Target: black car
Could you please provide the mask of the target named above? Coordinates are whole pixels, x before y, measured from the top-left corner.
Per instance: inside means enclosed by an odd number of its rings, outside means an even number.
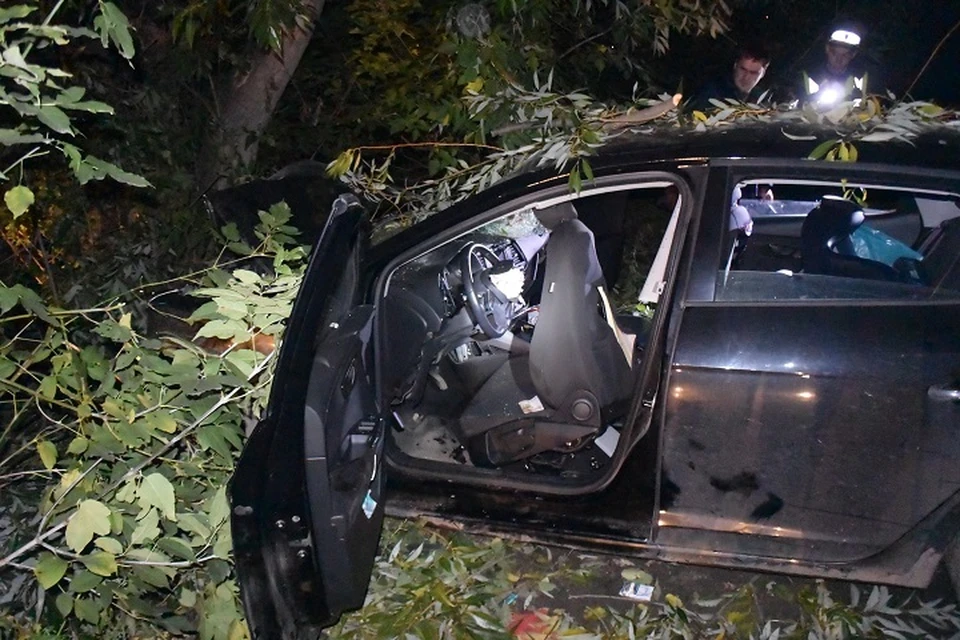
[[[247,443],[230,489],[236,562],[250,627],[257,637],[291,637],[332,624],[364,599],[385,511],[460,522],[471,530],[675,561],[924,587],[960,526],[960,146],[955,132],[933,130],[911,143],[861,143],[859,163],[806,160],[814,141],[789,140],[777,129],[745,129],[662,138],[623,138],[594,159],[594,180],[572,193],[565,175],[534,171],[506,181],[377,244],[371,244],[363,207],[349,195],[338,198],[314,254],[287,329],[267,414]]]

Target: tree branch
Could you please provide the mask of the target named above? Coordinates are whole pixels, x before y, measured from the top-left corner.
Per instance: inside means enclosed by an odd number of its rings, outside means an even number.
[[[672,98],[663,101],[650,107],[636,111],[629,111],[623,114],[609,118],[602,119],[606,126],[613,128],[627,127],[647,122],[655,119],[663,115],[677,107],[682,99],[682,94],[675,94]]]

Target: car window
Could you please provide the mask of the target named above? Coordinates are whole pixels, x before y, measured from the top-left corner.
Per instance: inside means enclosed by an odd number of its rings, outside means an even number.
[[[740,182],[731,190],[722,262],[719,266],[715,299],[722,301],[839,300],[915,300],[960,299],[960,197],[953,194],[862,184],[765,180],[761,178]]]

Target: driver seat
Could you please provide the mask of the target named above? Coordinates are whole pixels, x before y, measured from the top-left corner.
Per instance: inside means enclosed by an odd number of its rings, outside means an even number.
[[[578,218],[572,204],[565,203],[537,213],[540,221],[552,231],[546,246],[546,266],[538,320],[534,329],[528,353],[513,355],[488,379],[468,403],[459,420],[461,442],[465,444],[475,464],[499,466],[550,450],[575,449],[587,438],[600,432],[604,425],[625,413],[628,407],[633,378],[630,364],[610,322],[604,317],[603,274],[596,253],[593,234]]]

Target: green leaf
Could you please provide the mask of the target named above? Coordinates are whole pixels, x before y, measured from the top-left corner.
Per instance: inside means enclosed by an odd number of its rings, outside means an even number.
[[[594,180],[594,175],[593,170],[591,165],[587,159],[583,158],[581,162],[583,173],[587,180]]]
[[[56,446],[52,442],[44,440],[37,443],[37,449],[42,462],[46,469],[52,469],[56,464],[58,457]]]
[[[628,568],[621,571],[621,575],[624,580],[646,585],[653,584],[653,576],[647,572],[637,568]]]
[[[247,328],[245,324],[238,320],[214,320],[201,327],[194,338],[213,337],[224,339],[231,339],[237,336],[246,336],[247,332]]]
[[[12,188],[4,193],[4,201],[7,207],[13,215],[13,219],[15,220],[28,211],[35,201],[35,197],[32,191],[28,187],[20,185]]]
[[[249,312],[246,301],[229,298],[218,298],[216,302],[219,313],[227,318],[237,320],[242,320],[247,317]],[[234,272],[235,277],[238,272]]]
[[[226,488],[221,486],[210,501],[209,512],[209,521],[212,527],[216,528],[222,523],[226,521],[230,513],[229,503],[226,496]]]
[[[72,612],[74,599],[68,592],[59,593],[55,600],[55,605],[61,616],[66,617]]]
[[[171,558],[165,554],[152,549],[132,549],[127,555],[128,558],[150,563],[167,563],[171,562]]]
[[[101,0],[100,5],[101,14],[94,20],[94,27],[100,35],[102,44],[107,47],[108,42],[113,42],[122,56],[128,60],[132,59],[135,53],[135,46],[131,35],[127,18],[115,4]]]
[[[83,621],[93,624],[98,624],[101,608],[98,604],[98,601],[84,598],[76,597],[74,605],[74,609],[78,618]]]
[[[69,565],[67,561],[60,558],[52,554],[43,552],[34,568],[34,573],[42,588],[49,589],[58,583],[64,576]]]
[[[211,534],[211,529],[202,521],[196,515],[188,513],[181,513],[178,519],[178,526],[183,530],[189,533],[192,533],[205,541]]]
[[[55,376],[50,375],[45,377],[44,377],[39,386],[38,390],[41,397],[47,400],[52,400],[56,397],[57,385],[57,380]]]
[[[95,546],[113,555],[120,555],[123,551],[123,545],[117,540],[110,537],[98,537],[94,542]]]
[[[808,156],[808,158],[813,160],[822,159],[827,153],[831,149],[837,144],[838,140],[827,140],[818,145]]]
[[[45,125],[57,133],[66,134],[72,134],[72,129],[70,119],[62,110],[55,106],[47,105],[39,108],[37,112],[38,119]]]
[[[152,184],[140,175],[125,171],[116,166],[111,163],[104,163],[106,166],[107,175],[117,182],[140,188],[152,187]]]
[[[98,101],[82,101],[67,105],[71,109],[83,111],[91,113],[114,115],[114,109],[108,104]]]
[[[5,314],[8,312],[18,303],[20,298],[17,287],[12,288],[0,285],[0,315]]]
[[[83,570],[75,573],[70,581],[69,590],[73,593],[81,593],[89,591],[100,585],[102,581],[102,577],[96,575],[87,570]]]
[[[68,547],[76,553],[80,553],[92,539],[94,534],[105,535],[110,532],[110,509],[98,501],[89,499],[81,502],[68,521],[66,532],[66,540]]]
[[[262,280],[260,275],[252,271],[244,269],[237,269],[232,272],[232,276],[244,284],[251,285],[255,285],[260,284]]]
[[[165,518],[171,521],[176,521],[175,498],[175,489],[168,479],[159,473],[155,472],[144,478],[138,489],[138,504],[143,510],[155,506]]]
[[[14,5],[6,8],[0,8],[0,24],[6,23],[14,20],[18,20],[27,17],[37,9],[33,7],[25,5]]]
[[[201,616],[199,622],[199,632],[201,640],[226,639],[231,623],[239,619],[240,615],[236,605],[236,600],[229,586],[225,583],[218,586],[213,594],[204,598],[201,608]]]
[[[159,527],[159,515],[156,509],[150,509],[139,522],[131,536],[131,542],[135,545],[147,542],[151,542],[157,538],[162,533]]]
[[[0,380],[8,379],[19,370],[17,363],[5,358],[0,357]]]
[[[81,561],[88,570],[97,575],[107,577],[116,573],[117,569],[117,563],[114,555],[105,551],[98,551],[81,558]]]
[[[177,423],[175,418],[169,413],[151,413],[146,416],[146,420],[150,426],[165,433],[171,434],[177,431]]]
[[[174,557],[191,561],[195,559],[195,554],[192,548],[185,542],[182,539],[169,537],[159,539],[157,544],[160,549]]]
[[[54,324],[54,318],[50,315],[44,302],[36,292],[21,285],[17,285],[13,288],[19,293],[19,302],[24,308],[46,322]]]
[[[62,91],[58,97],[58,101],[62,104],[72,104],[81,100],[87,91],[84,87],[76,86],[72,86]]]
[[[160,568],[151,566],[133,566],[133,573],[142,581],[154,587],[165,588],[169,587],[169,580],[166,574]]]
[[[78,436],[71,441],[67,449],[67,453],[74,455],[81,455],[86,451],[89,445],[88,439],[82,436]]]
[[[101,322],[94,328],[94,332],[103,337],[118,343],[127,343],[132,339],[133,333],[129,327],[126,327],[111,319],[108,319]]]
[[[179,599],[179,604],[184,607],[189,609],[194,607],[197,600],[197,596],[196,592],[188,589],[182,589]]]

